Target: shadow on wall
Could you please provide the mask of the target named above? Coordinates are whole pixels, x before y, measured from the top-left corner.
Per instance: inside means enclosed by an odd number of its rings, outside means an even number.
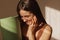
[[[47,6],[55,9],[60,10],[60,0],[37,0],[37,1],[39,5],[41,10],[44,17],[45,19],[45,7]]]
[[[60,10],[60,0],[51,0],[47,1],[47,2],[45,6],[47,6],[57,10]]]
[[[45,18],[45,5],[47,1],[48,0],[37,0],[37,1],[39,5],[44,18]]]

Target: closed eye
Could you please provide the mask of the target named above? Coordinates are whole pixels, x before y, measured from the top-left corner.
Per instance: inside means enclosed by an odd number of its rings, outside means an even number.
[[[23,16],[25,17],[29,17],[34,16],[32,14],[30,15]]]

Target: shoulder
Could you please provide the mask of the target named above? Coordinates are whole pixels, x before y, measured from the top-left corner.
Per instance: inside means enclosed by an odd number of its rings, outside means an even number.
[[[51,35],[52,33],[52,27],[49,25],[47,23],[43,32],[44,33],[48,35]]]
[[[43,40],[47,39],[46,40],[50,38],[52,33],[52,29],[50,25],[46,24],[41,28],[43,29],[38,30],[36,34],[38,34],[35,36],[39,37],[39,39]]]
[[[52,27],[50,25],[46,24],[45,28],[42,34],[42,39],[45,35],[46,40],[50,40],[52,33]]]
[[[52,27],[48,24],[46,24],[45,29],[47,31],[52,31]]]
[[[42,30],[42,34],[44,34],[51,35],[52,33],[52,28],[49,24],[45,24],[39,31],[39,34]]]

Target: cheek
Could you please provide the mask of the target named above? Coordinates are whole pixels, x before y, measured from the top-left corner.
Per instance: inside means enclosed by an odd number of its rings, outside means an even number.
[[[31,21],[33,18],[34,17],[32,17],[27,19]]]

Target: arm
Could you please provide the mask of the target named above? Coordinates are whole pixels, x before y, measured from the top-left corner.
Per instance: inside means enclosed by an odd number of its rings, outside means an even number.
[[[27,32],[27,36],[29,40],[35,40],[34,28],[33,25],[30,25]]]
[[[32,30],[28,30],[27,35],[28,39],[31,40],[35,40],[34,34],[33,34]]]

